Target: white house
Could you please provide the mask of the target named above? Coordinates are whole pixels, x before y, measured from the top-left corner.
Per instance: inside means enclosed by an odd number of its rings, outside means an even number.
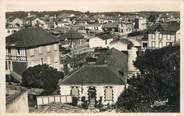
[[[102,24],[90,24],[89,26],[89,24],[85,26],[85,30],[86,29],[94,31],[102,31],[100,32],[104,31],[102,29]]]
[[[31,21],[32,26],[36,26],[41,27],[44,29],[47,29],[48,27],[48,26],[45,21],[38,18],[35,18],[35,19]]]
[[[180,24],[176,22],[168,22],[164,23],[158,23],[152,26],[148,31],[148,47],[149,49],[160,48],[165,47],[163,46],[173,45],[179,41],[178,36],[179,38],[179,31],[178,31],[180,28]]]
[[[119,24],[118,25],[118,31],[121,33],[119,34],[125,35],[131,33],[133,30],[133,22],[124,21]]]
[[[126,39],[122,38],[120,39],[114,40],[110,42],[109,47],[110,48],[114,48],[120,51],[128,51],[128,40]]]
[[[110,43],[113,39],[113,36],[110,34],[104,33],[100,33],[102,34],[99,34],[94,37],[89,39],[89,47],[92,48],[100,47],[104,48],[108,47]]]
[[[106,65],[85,65],[77,71],[70,75],[65,78],[64,80],[60,81],[59,85],[60,87],[60,94],[63,95],[70,95],[77,98],[78,104],[82,104],[82,103],[87,101],[88,105],[94,105],[98,102],[99,104],[99,102],[105,105],[109,104],[110,105],[114,104],[117,102],[118,98],[125,89],[126,87],[126,78],[121,78]]]
[[[13,26],[11,27],[21,27],[23,24],[23,20],[19,18],[15,18],[15,19],[9,22],[7,22]]]

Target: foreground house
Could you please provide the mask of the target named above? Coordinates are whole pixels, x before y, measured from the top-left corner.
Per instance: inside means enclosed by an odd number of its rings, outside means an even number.
[[[168,22],[166,23],[158,23],[152,26],[148,31],[148,48],[152,49],[157,48],[161,48],[165,46],[172,45],[176,44],[179,40],[179,38],[177,38],[179,33],[176,32],[180,29],[180,24],[176,22]]]
[[[86,103],[90,106],[93,106],[98,103],[100,103],[104,105],[111,105],[116,103],[118,98],[125,89],[126,79],[127,78],[121,78],[106,65],[86,65],[79,69],[79,70],[68,76],[63,80],[59,83],[60,89],[60,94],[63,95],[73,95],[71,96],[77,98],[77,102],[78,104],[88,102]]]
[[[11,35],[6,38],[6,70],[9,75],[11,72],[15,72],[21,75],[22,73],[26,68],[40,64],[47,64],[59,70],[60,70],[59,49],[59,42],[54,37],[44,30],[40,28],[25,28]]]

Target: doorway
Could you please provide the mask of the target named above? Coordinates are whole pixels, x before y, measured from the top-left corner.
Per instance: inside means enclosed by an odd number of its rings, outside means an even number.
[[[89,87],[88,91],[89,105],[90,106],[94,107],[96,102],[96,88],[94,87]]]

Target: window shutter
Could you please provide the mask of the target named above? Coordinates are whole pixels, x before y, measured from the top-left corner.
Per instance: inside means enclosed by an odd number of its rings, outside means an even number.
[[[113,99],[113,88],[111,87],[106,87],[105,90],[105,100],[108,101],[112,101]]]
[[[71,91],[71,95],[75,97],[79,97],[79,91],[78,87],[72,87]]]

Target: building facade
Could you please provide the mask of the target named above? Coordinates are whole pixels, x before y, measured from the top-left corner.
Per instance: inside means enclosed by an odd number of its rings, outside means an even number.
[[[47,32],[40,28],[29,28],[18,31],[12,35],[11,35],[6,38],[6,68],[7,74],[10,74],[11,72],[15,72],[21,75],[26,68],[40,64],[47,64],[52,67],[57,69],[60,70],[60,65],[59,46],[59,42],[52,36],[47,33]]]
[[[120,34],[124,35],[128,34],[132,32],[134,28],[133,27],[133,23],[131,22],[121,22],[118,26]]]
[[[152,48],[150,49],[157,48],[161,48],[165,46],[172,45],[173,45],[179,41],[177,33],[176,33],[179,29],[180,28],[179,23],[175,22],[170,22],[166,23],[156,24],[149,29],[148,34],[148,48]]]
[[[118,98],[126,88],[126,84],[125,82],[126,78],[125,77],[121,79],[116,74],[116,73],[111,70],[107,65],[87,65],[85,66],[84,66],[77,71],[75,72],[71,75],[67,77],[59,83],[60,89],[60,94],[63,95],[70,95],[73,97],[77,98],[77,103],[80,104],[87,102],[89,106],[90,105],[92,104],[94,105],[100,102],[101,103],[104,105],[112,105],[116,103],[118,99]]]

